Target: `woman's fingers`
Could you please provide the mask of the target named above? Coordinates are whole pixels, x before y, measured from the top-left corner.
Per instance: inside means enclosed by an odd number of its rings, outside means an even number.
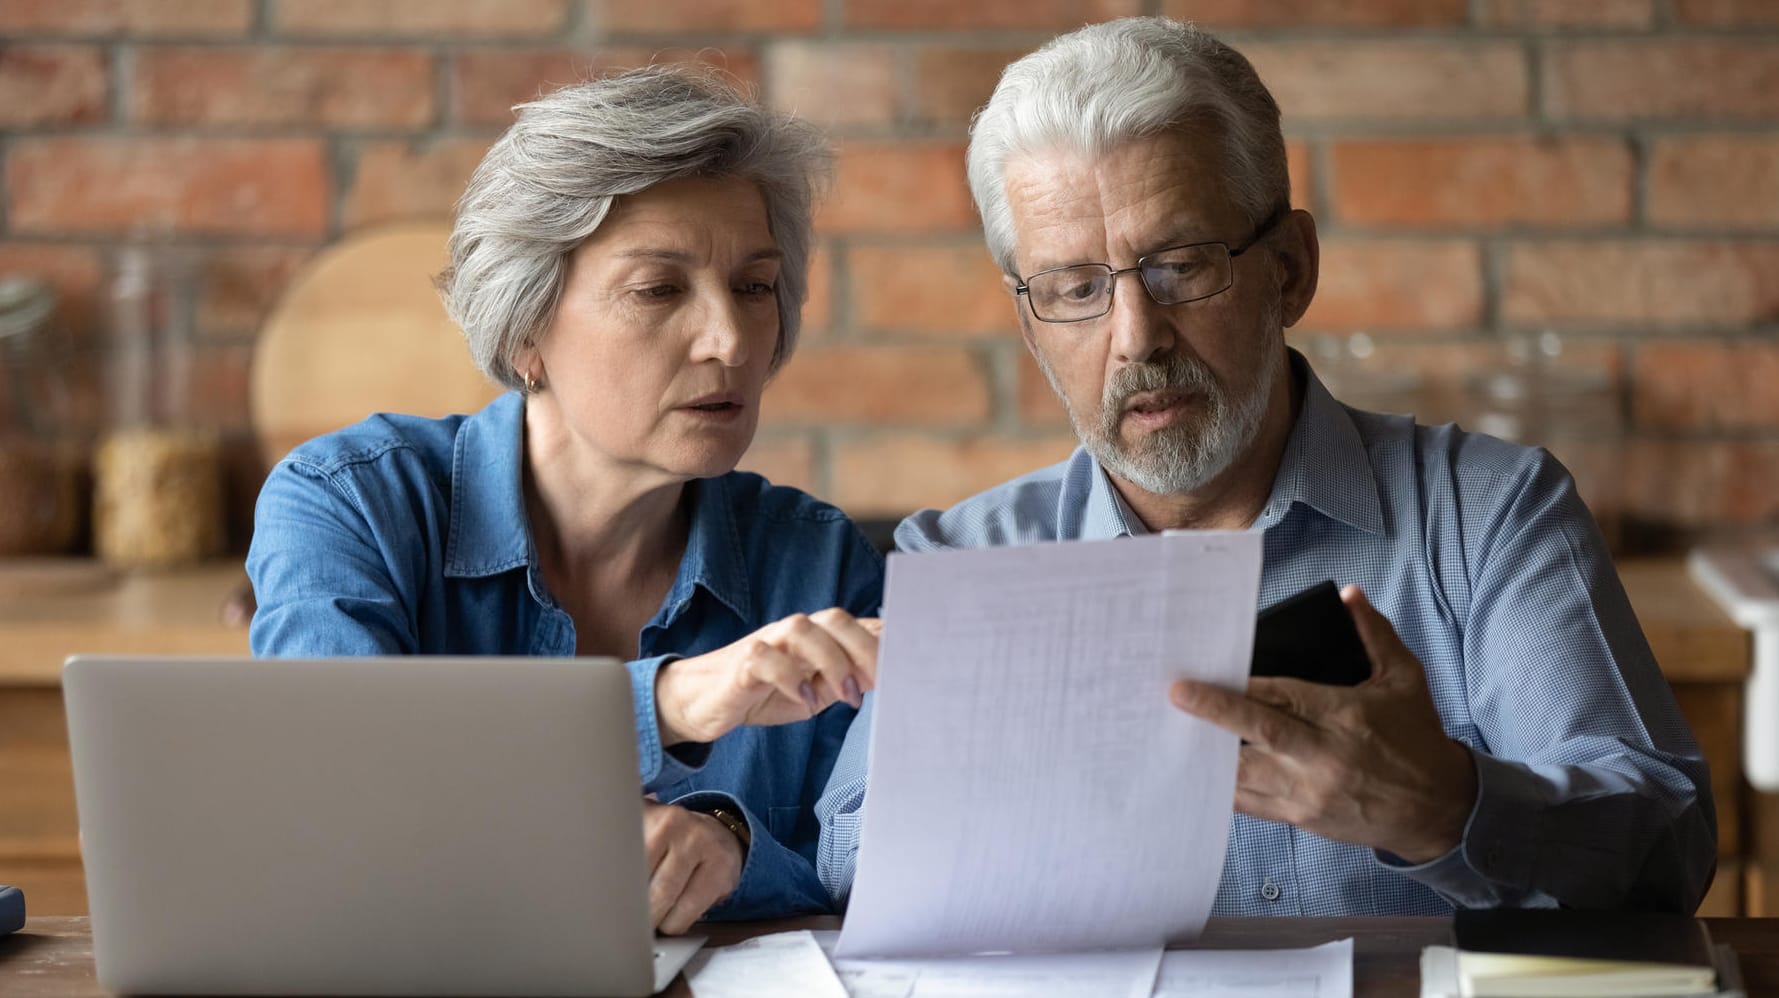
[[[656,929],[669,932],[664,926],[667,920],[680,905],[681,898],[698,865],[695,851],[685,847],[683,840],[669,841],[664,858],[651,874],[649,884],[649,899],[651,922]]]
[[[667,934],[683,934],[712,907],[735,889],[743,860],[738,842],[727,828],[713,818],[675,806],[657,806],[660,814],[645,813],[645,831],[662,842],[666,855],[652,870],[649,885],[650,920],[656,929]]]

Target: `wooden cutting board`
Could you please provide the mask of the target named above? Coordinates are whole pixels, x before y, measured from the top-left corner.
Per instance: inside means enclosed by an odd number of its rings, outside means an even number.
[[[380,410],[434,416],[477,410],[501,392],[476,369],[460,331],[448,318],[431,281],[443,266],[449,225],[442,221],[395,225],[358,232],[321,252],[286,289],[260,335],[251,371],[251,413],[262,456],[268,467],[303,440],[350,425]]]

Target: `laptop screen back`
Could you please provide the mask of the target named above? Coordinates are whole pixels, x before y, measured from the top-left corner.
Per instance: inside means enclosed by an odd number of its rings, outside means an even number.
[[[653,977],[631,688],[626,669],[610,660],[392,658],[388,659],[254,660],[76,657],[65,667],[64,682],[98,975],[104,986],[130,992],[437,994],[650,993]]]

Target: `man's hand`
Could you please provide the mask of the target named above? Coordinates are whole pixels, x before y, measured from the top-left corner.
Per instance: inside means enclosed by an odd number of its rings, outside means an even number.
[[[666,934],[682,934],[703,916],[709,908],[733,892],[738,883],[744,859],[740,842],[722,822],[712,816],[644,799],[645,848],[650,866],[649,902],[653,927]]]
[[[704,655],[672,662],[657,673],[656,688],[657,715],[663,744],[708,743],[740,725],[771,725],[806,720],[837,701],[859,706],[864,692],[874,688],[879,628],[876,621],[856,618],[840,607],[809,614],[794,614],[768,625],[734,643]]]
[[[1207,684],[1179,680],[1169,691],[1174,706],[1242,737],[1235,800],[1236,811],[1261,819],[1289,823],[1330,839],[1386,850],[1416,865],[1438,858],[1459,845],[1478,790],[1470,750],[1446,736],[1429,692],[1423,667],[1355,585],[1341,591],[1374,668],[1371,678],[1355,688],[1336,687],[1283,678],[1252,678],[1246,696]]]

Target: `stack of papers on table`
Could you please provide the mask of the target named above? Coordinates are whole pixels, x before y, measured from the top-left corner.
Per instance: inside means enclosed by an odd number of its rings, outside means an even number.
[[[920,959],[856,960],[830,958],[838,933],[800,931],[760,937],[735,946],[703,951],[686,967],[686,975],[696,998],[780,998],[786,994],[815,998],[1023,998],[1030,995],[1065,998],[1352,998],[1352,943],[1348,939],[1308,949],[1235,951],[1133,950],[1083,954],[987,956]]]

